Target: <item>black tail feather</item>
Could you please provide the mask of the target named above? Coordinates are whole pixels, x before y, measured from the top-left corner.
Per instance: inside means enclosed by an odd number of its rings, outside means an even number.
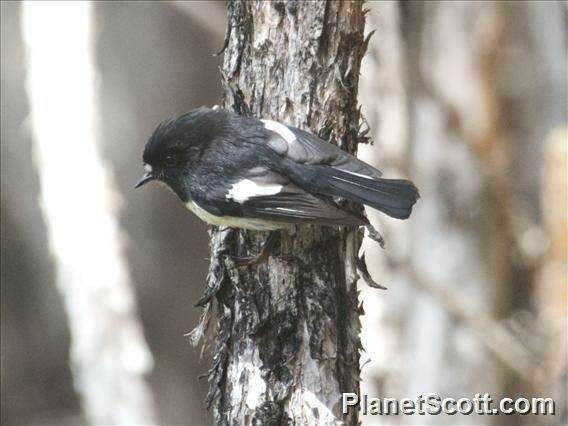
[[[356,201],[374,208],[392,217],[400,219],[405,219],[409,217],[413,206],[419,197],[419,192],[412,182],[407,180],[374,178],[345,172],[330,168],[331,173],[326,173],[321,186],[321,191],[327,195],[337,196]]]

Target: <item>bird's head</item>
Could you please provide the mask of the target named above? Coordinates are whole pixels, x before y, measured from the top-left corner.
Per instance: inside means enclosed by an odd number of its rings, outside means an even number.
[[[164,183],[176,193],[182,201],[187,202],[190,197],[189,190],[190,180],[189,176],[192,168],[199,159],[204,147],[204,142],[210,138],[209,121],[208,116],[213,110],[206,108],[198,108],[175,119],[166,120],[159,124],[146,144],[143,155],[143,163],[145,172],[134,186],[138,188],[152,181],[156,180]]]

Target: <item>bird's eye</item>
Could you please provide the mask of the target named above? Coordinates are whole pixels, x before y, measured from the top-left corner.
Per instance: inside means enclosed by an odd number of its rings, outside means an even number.
[[[165,159],[165,161],[166,165],[170,166],[175,165],[176,161],[173,155],[167,155]]]

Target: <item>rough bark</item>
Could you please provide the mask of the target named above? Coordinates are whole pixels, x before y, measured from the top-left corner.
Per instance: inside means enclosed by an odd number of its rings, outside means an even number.
[[[358,423],[357,413],[341,414],[340,397],[342,392],[359,392],[359,376],[360,326],[356,284],[358,279],[354,261],[363,235],[359,230],[306,226],[299,226],[290,232],[281,232],[279,247],[266,265],[238,269],[228,255],[255,255],[266,238],[267,233],[212,229],[211,234],[212,257],[206,293],[200,304],[207,305],[206,312],[217,327],[213,365],[209,373],[210,387],[208,401],[213,407],[216,422],[222,424],[331,424],[339,420],[352,424]],[[357,92],[360,64],[366,45],[364,37],[364,13],[361,2],[230,2],[228,7],[229,25],[222,73],[225,87],[224,107],[244,114],[273,119],[303,128],[353,153],[364,138],[360,133],[360,114],[357,102]]]

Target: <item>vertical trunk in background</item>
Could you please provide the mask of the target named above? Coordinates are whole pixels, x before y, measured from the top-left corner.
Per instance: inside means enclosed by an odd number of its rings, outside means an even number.
[[[388,251],[375,257],[368,253],[372,273],[378,274],[391,290],[377,303],[374,326],[364,327],[363,342],[381,341],[382,349],[376,363],[367,366],[377,388],[370,393],[391,397],[406,397],[429,392],[450,396],[472,395],[482,390],[497,398],[514,395],[556,396],[561,402],[566,372],[565,349],[565,263],[558,261],[565,252],[565,195],[557,184],[566,180],[561,164],[560,130],[550,134],[550,162],[558,165],[546,174],[548,190],[540,201],[543,141],[555,127],[565,123],[566,87],[565,18],[560,4],[477,2],[370,3],[369,29],[381,28],[381,37],[372,39],[362,73],[362,100],[364,112],[379,148],[374,151],[379,163],[407,166],[406,141],[405,124],[409,125],[410,176],[421,190],[422,198],[409,222],[414,231],[384,221]],[[540,224],[539,200],[552,240],[540,282],[534,277],[547,242]],[[477,417],[419,417],[419,423],[479,423]],[[482,421],[509,423],[511,418],[491,417]],[[539,419],[526,416],[514,421],[532,423]],[[405,50],[407,57],[400,58],[397,49]],[[534,313],[540,308],[541,323]],[[409,108],[401,107],[407,97]],[[538,300],[532,293],[537,285]],[[375,261],[387,258],[382,266]]]
[[[411,120],[415,146],[415,168],[418,181],[425,180],[432,185],[424,190],[438,195],[425,203],[423,214],[417,216],[416,244],[412,254],[412,268],[423,283],[444,283],[455,296],[463,312],[478,312],[477,320],[462,322],[459,328],[450,321],[440,327],[444,331],[444,341],[454,341],[453,349],[436,355],[441,373],[449,375],[445,390],[455,393],[464,388],[491,389],[496,396],[527,394],[534,395],[546,392],[544,371],[539,366],[543,350],[541,329],[534,314],[534,303],[531,292],[535,282],[535,272],[545,246],[538,210],[543,141],[551,125],[559,114],[556,99],[561,98],[562,87],[549,77],[550,69],[557,69],[549,53],[558,37],[553,12],[546,24],[539,27],[530,3],[480,3],[436,4],[428,3],[417,10],[422,25],[414,27],[411,37],[417,48],[412,58],[417,61],[410,69],[420,71],[413,78]],[[482,314],[492,321],[482,334],[470,333],[481,321]],[[548,33],[548,42],[539,48],[539,32]],[[416,331],[423,334],[426,330],[417,324]],[[548,4],[548,11],[557,6]],[[417,11],[409,8],[410,16]],[[426,285],[429,291],[436,286]]]
[[[290,233],[281,232],[281,245],[266,265],[259,267],[237,268],[226,254],[239,255],[255,254],[266,237],[265,233],[212,229],[212,258],[206,295],[200,304],[207,304],[206,314],[215,315],[214,323],[218,326],[213,365],[209,373],[210,387],[209,402],[213,404],[216,423],[279,424],[290,420],[298,424],[331,424],[339,419],[351,424],[357,423],[357,412],[341,415],[340,398],[341,392],[359,392],[359,315],[356,286],[357,276],[353,261],[360,245],[361,235],[358,231],[301,226]],[[361,58],[364,53],[364,15],[361,2],[254,2],[229,2],[229,30],[222,73],[225,87],[225,108],[244,114],[274,119],[311,131],[351,152],[355,152],[358,141],[360,116],[357,101],[357,91]]]
[[[480,170],[480,165],[471,145],[471,138],[494,137],[492,125],[497,119],[484,96],[484,81],[477,64],[484,56],[499,26],[496,5],[491,3],[424,3],[407,9],[402,31],[408,39],[410,124],[414,176],[422,185],[424,196],[421,210],[416,212],[413,224],[414,242],[406,271],[411,276],[418,277],[423,286],[414,296],[414,307],[407,321],[408,338],[404,343],[414,358],[420,360],[417,367],[425,373],[409,377],[403,388],[408,395],[433,391],[442,395],[461,395],[464,389],[480,389],[498,396],[502,388],[500,365],[487,352],[481,341],[474,337],[466,324],[458,322],[447,310],[439,291],[449,291],[458,298],[460,307],[466,310],[474,309],[493,316],[500,302],[505,277],[496,274],[505,266],[506,249],[503,244],[503,232],[487,235],[498,220],[490,210],[495,204],[490,200],[483,201],[488,177]],[[496,268],[488,267],[484,246],[492,236],[494,244],[492,248]],[[500,143],[501,139],[493,138],[489,143]]]
[[[477,251],[478,237],[467,228],[472,224],[462,223],[450,211],[454,202],[465,204],[475,202],[479,189],[476,185],[475,160],[464,143],[446,128],[448,112],[438,94],[428,90],[431,86],[428,79],[440,77],[445,74],[428,74],[421,66],[444,62],[448,70],[475,56],[467,44],[469,29],[459,6],[443,3],[413,3],[410,15],[402,13],[399,2],[381,2],[370,5],[369,29],[382,28],[381,37],[371,40],[362,79],[362,104],[376,145],[373,151],[364,149],[363,156],[375,155],[377,163],[395,165],[398,170],[385,170],[385,176],[406,175],[416,182],[423,197],[407,223],[385,220],[382,226],[388,243],[386,252],[375,251],[370,244],[368,257],[372,273],[381,276],[390,291],[373,302],[365,295],[365,303],[374,303],[374,319],[369,315],[364,319],[373,325],[364,328],[363,343],[380,341],[381,350],[369,354],[371,361],[364,373],[370,375],[365,382],[370,394],[401,398],[433,392],[448,396],[460,395],[472,383],[474,388],[492,391],[500,389],[493,379],[495,364],[487,361],[483,347],[452,318],[430,287],[461,282],[459,291],[484,304],[484,269]],[[441,84],[440,92],[453,88],[456,83],[452,78],[472,78],[472,70],[465,74],[446,72],[447,87]],[[445,420],[438,416],[421,416],[419,421],[437,423]],[[418,277],[429,285],[423,293],[415,286]],[[465,353],[456,352],[456,342],[466,349]],[[462,49],[462,55],[455,54],[454,49]],[[400,418],[389,418],[388,422],[396,422]],[[464,89],[463,98],[468,99],[468,92]]]
[[[533,144],[542,145],[542,162],[537,169],[529,152],[525,167],[536,168],[540,175],[540,212],[543,225],[549,240],[546,252],[539,267],[532,301],[536,308],[539,321],[535,322],[544,335],[537,335],[541,371],[545,373],[546,393],[556,400],[557,424],[568,424],[568,359],[566,355],[568,350],[568,263],[568,229],[567,222],[568,200],[568,126],[566,108],[568,101],[568,83],[566,79],[568,72],[568,40],[565,35],[568,22],[568,10],[565,3],[549,3],[546,8],[538,3],[532,2],[523,9],[533,31],[532,45],[534,50],[525,54],[530,57],[537,57],[537,67],[524,71],[530,75],[538,71],[539,78],[531,86],[532,91],[520,93],[525,100],[525,115],[534,121],[518,132]],[[517,27],[525,27],[522,21]]]
[[[64,300],[71,338],[71,368],[76,389],[81,398],[86,419],[93,424],[155,424],[151,392],[145,380],[153,365],[152,356],[144,338],[125,258],[116,210],[122,200],[115,188],[105,161],[101,155],[97,135],[97,113],[96,78],[92,32],[92,4],[88,2],[23,2],[22,25],[29,60],[27,82],[34,142],[34,155],[41,186],[41,206],[49,234],[50,246],[57,272],[57,284]]]
[[[568,207],[568,197],[566,185],[568,178],[568,128],[559,126],[551,132],[546,141],[546,152],[542,194],[544,223],[550,237],[550,242],[546,256],[538,275],[535,298],[539,319],[546,333],[545,337],[547,342],[542,351],[542,364],[547,376],[547,394],[557,402],[558,424],[568,424],[568,410],[566,397],[568,388],[568,360],[566,356],[568,349],[568,325],[566,320],[568,305],[568,228],[566,224]]]

